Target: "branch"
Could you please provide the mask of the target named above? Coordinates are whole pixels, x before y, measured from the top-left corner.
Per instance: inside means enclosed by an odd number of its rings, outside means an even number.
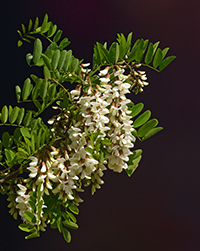
[[[25,169],[26,167],[25,165],[22,169],[20,168],[13,172],[5,176],[4,178],[0,179],[0,184],[2,184],[11,179],[17,176],[20,172],[20,171]]]

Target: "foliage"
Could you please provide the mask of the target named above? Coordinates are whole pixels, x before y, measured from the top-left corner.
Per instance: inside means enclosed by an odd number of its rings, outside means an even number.
[[[22,25],[22,30],[18,32],[20,36],[18,43],[19,48],[25,42],[34,42],[32,52],[26,55],[27,64],[31,67],[36,66],[44,68],[42,77],[31,74],[24,82],[22,86],[17,85],[15,88],[17,101],[19,105],[14,107],[4,105],[1,110],[0,117],[1,125],[16,128],[11,136],[6,130],[2,135],[0,143],[0,175],[1,193],[8,195],[10,212],[16,220],[19,214],[23,222],[18,228],[28,233],[26,239],[38,237],[48,224],[53,228],[57,228],[67,242],[71,242],[71,235],[68,229],[78,229],[76,217],[79,212],[78,206],[82,201],[77,192],[84,192],[84,186],[91,186],[92,195],[104,183],[102,179],[103,171],[109,168],[116,172],[126,171],[129,177],[135,171],[142,157],[142,149],[132,150],[137,139],[144,141],[164,128],[158,126],[158,120],[151,117],[151,112],[147,110],[142,112],[144,103],[135,104],[125,96],[131,91],[136,94],[140,93],[147,84],[145,72],[138,69],[142,66],[146,66],[160,72],[176,58],[172,56],[166,57],[169,47],[162,50],[158,48],[159,42],[153,43],[143,39],[138,39],[132,46],[132,32],[126,38],[122,33],[117,35],[117,42],[113,42],[108,49],[106,43],[102,44],[98,42],[94,45],[93,64],[91,69],[79,59],[74,56],[72,50],[65,49],[70,43],[67,37],[61,40],[62,30],[57,30],[57,26],[48,20],[48,15],[46,14],[40,27],[38,17],[34,22],[30,20],[28,26]],[[42,113],[52,107],[57,110],[52,118],[49,118],[48,123],[42,119]],[[26,110],[20,103],[31,102],[36,109]],[[69,83],[76,83],[75,89],[69,91]],[[48,46],[44,49],[43,38],[49,42]]]

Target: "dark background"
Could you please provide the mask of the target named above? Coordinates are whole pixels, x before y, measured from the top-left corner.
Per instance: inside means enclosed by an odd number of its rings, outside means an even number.
[[[0,250],[40,250],[44,251],[63,250],[77,251],[81,250],[95,251],[106,250],[126,251],[131,250],[138,251],[200,251],[200,206],[199,133],[200,85],[199,74],[200,62],[199,58],[200,54],[199,46],[200,42],[200,0],[145,0],[141,1],[129,0],[104,0],[100,1],[84,0],[63,0],[51,1],[43,0],[27,1],[2,1],[1,5],[0,26],[1,35],[0,44],[0,62],[1,84],[0,101],[1,107],[5,104],[16,105],[15,100],[14,85],[20,85],[35,69],[29,69],[25,62],[25,54],[33,48],[28,44],[18,49],[16,45],[18,38],[17,29],[21,29],[20,23],[28,24],[29,17],[33,19],[37,16],[42,20],[45,13],[49,14],[49,19],[58,25],[71,42],[69,47],[73,50],[75,56],[88,62],[92,61],[93,44],[97,41],[102,43],[106,41],[110,44],[115,40],[117,33],[125,33],[134,32],[134,40],[139,38],[150,39],[153,43],[159,40],[161,48],[170,47],[169,55],[176,55],[177,59],[161,73],[146,69],[150,84],[143,93],[137,96],[131,96],[134,102],[145,102],[145,108],[152,110],[152,117],[157,117],[164,130],[148,141],[136,145],[144,150],[143,158],[139,167],[130,179],[125,172],[121,174],[106,171],[104,177],[105,185],[92,197],[88,189],[83,196],[85,201],[80,207],[80,214],[78,218],[79,229],[72,232],[72,244],[67,244],[57,230],[48,229],[39,239],[24,240],[24,233],[17,228],[20,221],[15,221],[8,213],[6,197],[1,196],[0,217]]]

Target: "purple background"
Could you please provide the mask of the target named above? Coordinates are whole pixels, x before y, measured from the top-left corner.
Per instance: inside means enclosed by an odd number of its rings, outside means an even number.
[[[150,84],[143,93],[137,96],[131,96],[134,102],[145,102],[145,108],[152,110],[152,117],[156,117],[164,128],[161,133],[145,142],[136,144],[136,149],[141,147],[144,151],[143,158],[139,167],[130,179],[125,172],[119,175],[108,170],[104,177],[105,185],[92,197],[88,189],[83,196],[85,201],[80,207],[80,214],[78,218],[79,229],[72,232],[72,244],[67,244],[57,230],[48,229],[39,239],[24,240],[24,233],[17,228],[20,221],[15,221],[8,213],[6,197],[1,196],[1,202],[0,213],[1,217],[0,234],[1,239],[0,250],[49,250],[92,251],[109,250],[173,251],[200,250],[200,209],[199,130],[198,125],[200,104],[199,100],[200,82],[199,77],[200,59],[200,34],[199,30],[200,18],[199,10],[200,4],[199,0],[146,0],[142,1],[128,0],[121,1],[117,0],[98,1],[86,0],[60,0],[54,1],[40,0],[28,1],[4,1],[1,5],[0,26],[1,30],[0,49],[1,83],[0,101],[1,107],[5,104],[15,105],[14,85],[21,85],[26,77],[35,70],[26,67],[25,54],[31,50],[28,44],[18,50],[16,44],[18,37],[16,30],[20,28],[21,23],[27,24],[29,19],[38,16],[42,19],[45,13],[49,14],[49,19],[58,25],[71,42],[69,47],[73,50],[76,57],[84,58],[86,63],[92,60],[93,45],[96,41],[112,43],[116,37],[116,33],[125,33],[134,32],[134,40],[140,38],[149,39],[153,42],[160,41],[160,48],[170,47],[169,55],[176,55],[177,59],[161,73],[146,69]]]

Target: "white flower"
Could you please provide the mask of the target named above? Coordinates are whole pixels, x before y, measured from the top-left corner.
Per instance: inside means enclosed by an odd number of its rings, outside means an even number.
[[[39,185],[41,182],[44,183],[44,179],[46,178],[46,175],[40,175],[37,180],[36,183],[36,185]]]
[[[47,175],[49,179],[55,182],[59,181],[58,180],[58,177],[53,174],[53,173],[49,171],[48,173],[47,171]]]
[[[105,76],[108,72],[108,68],[104,68],[106,69],[100,71],[99,74],[99,76]]]
[[[20,192],[18,191],[22,191],[23,193],[26,192],[27,188],[24,186],[20,184],[17,184],[17,186],[21,189],[17,191]]]
[[[30,178],[33,178],[37,176],[38,170],[36,167],[29,166],[31,167],[27,167],[27,168],[31,173],[29,175]]]
[[[108,78],[101,78],[99,79],[101,83],[102,84],[106,84],[111,80]]]
[[[42,162],[42,167],[40,171],[43,173],[47,171],[47,169],[45,163],[46,162]]]
[[[82,63],[81,66],[83,67],[87,67],[91,64],[89,63]]]
[[[32,156],[28,158],[32,160],[33,161],[29,163],[29,167],[30,166],[34,167],[37,166],[38,162],[38,159],[36,157]]]

